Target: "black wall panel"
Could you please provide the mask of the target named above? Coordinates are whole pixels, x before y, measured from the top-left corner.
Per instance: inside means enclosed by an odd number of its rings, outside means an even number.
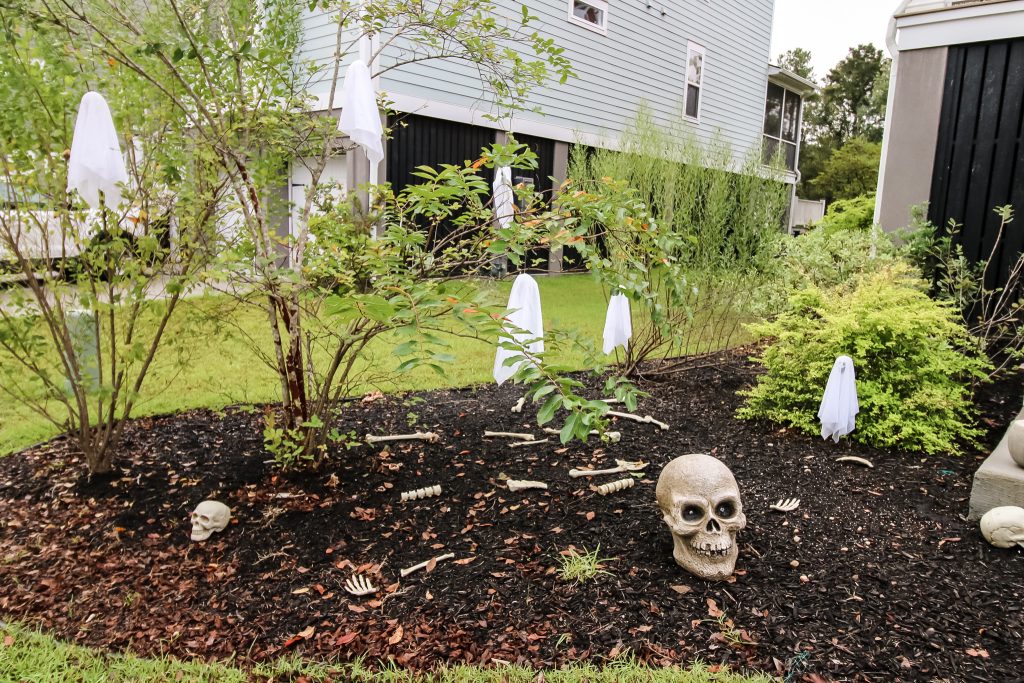
[[[1024,44],[1023,40],[952,46],[949,50],[929,211],[930,220],[943,229],[951,218],[963,226],[959,239],[967,256],[974,261],[989,257],[996,242],[1000,221],[993,208],[1012,203],[1019,216],[1009,227],[989,271],[988,287],[1004,284],[1011,265],[1024,247]]]

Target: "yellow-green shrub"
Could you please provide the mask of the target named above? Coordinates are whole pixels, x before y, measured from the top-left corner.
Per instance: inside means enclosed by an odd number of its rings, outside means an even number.
[[[742,418],[762,418],[796,427],[810,433],[820,433],[817,412],[831,367],[838,355],[849,355],[855,362],[860,409],[852,439],[866,444],[929,453],[959,451],[961,443],[975,439],[981,431],[974,427],[970,382],[985,379],[988,362],[978,354],[976,344],[948,305],[928,298],[924,282],[910,276],[905,268],[895,267],[861,277],[854,288],[845,292],[809,287],[792,296],[788,310],[772,322],[751,326],[757,334],[774,339],[757,360],[767,371],[752,390],[743,392],[747,399],[739,414]]]

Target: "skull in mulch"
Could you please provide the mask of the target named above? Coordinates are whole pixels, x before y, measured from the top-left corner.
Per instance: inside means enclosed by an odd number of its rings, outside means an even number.
[[[725,580],[733,574],[738,554],[736,534],[746,526],[738,485],[731,471],[718,459],[706,454],[691,454],[678,457],[665,466],[659,478],[656,489],[656,498],[674,542],[674,560],[684,569],[694,575],[709,580]]]
[[[224,530],[230,522],[231,516],[230,508],[226,505],[217,501],[207,500],[200,503],[191,515],[190,520],[192,525],[190,537],[192,541],[199,542],[205,541],[214,533]]]

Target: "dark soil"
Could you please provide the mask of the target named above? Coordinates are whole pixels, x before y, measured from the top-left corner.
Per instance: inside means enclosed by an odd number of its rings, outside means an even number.
[[[756,370],[734,356],[720,368],[696,370],[669,384],[650,385],[638,412],[665,420],[672,430],[621,421],[622,442],[509,448],[505,440],[483,440],[484,429],[535,432],[531,416],[508,411],[520,394],[515,387],[436,392],[351,403],[340,426],[362,435],[435,430],[443,441],[340,450],[317,472],[277,473],[261,445],[262,413],[235,409],[136,420],[127,428],[120,476],[104,481],[86,481],[82,464],[63,440],[0,461],[0,614],[84,644],[151,653],[260,660],[291,652],[340,660],[390,658],[413,668],[444,662],[518,662],[544,666],[629,652],[654,664],[708,661],[787,675],[790,680],[1012,681],[1024,676],[1024,550],[995,550],[965,518],[973,473],[1021,404],[1021,377],[983,388],[978,401],[988,435],[984,450],[961,457],[928,457],[828,442],[764,424],[736,421],[737,391],[753,381]],[[740,483],[747,520],[734,581],[713,584],[688,576],[672,561],[670,538],[654,502],[654,484],[661,467],[676,455],[709,451],[730,466]],[[633,489],[603,498],[567,474],[570,467],[612,465],[615,457],[652,463]],[[189,512],[206,497],[230,504],[234,523],[204,544],[189,542]],[[557,575],[561,551],[600,548],[607,572],[584,584],[570,584]],[[352,598],[342,584],[355,571],[369,574],[382,591],[367,598]],[[512,494],[501,484],[503,476],[548,481],[551,489]],[[445,489],[440,498],[401,504],[399,492],[438,483]],[[457,558],[399,580],[399,569],[448,551]],[[785,515],[769,510],[770,503],[795,495],[801,508]],[[875,469],[835,461],[849,454],[869,458]]]

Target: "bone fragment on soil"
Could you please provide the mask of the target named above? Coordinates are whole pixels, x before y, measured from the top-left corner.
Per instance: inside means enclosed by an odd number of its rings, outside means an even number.
[[[617,444],[621,439],[621,432],[615,431],[608,431],[603,434],[612,442]],[[546,427],[542,429],[546,433],[556,435],[560,434],[560,430]],[[597,430],[591,430],[588,435],[595,436],[601,436],[600,432]]]
[[[508,448],[516,448],[520,447],[537,445],[547,443],[549,442],[549,439],[542,439],[540,440],[531,440],[518,442],[509,444]]]
[[[513,480],[511,479],[506,482],[509,490],[512,491],[518,491],[532,489],[548,489],[547,483],[537,481],[521,480]]]
[[[631,478],[619,480],[598,486],[596,490],[602,496],[627,489],[633,487],[635,484],[635,479]]]
[[[405,434],[378,436],[367,434],[365,438],[366,442],[370,444],[408,440],[418,440],[430,443],[436,443],[440,441],[440,436],[433,432],[416,432],[412,434]]]
[[[404,578],[410,574],[415,572],[428,566],[431,562],[435,563],[454,558],[455,557],[454,553],[447,553],[404,569],[400,569],[400,576]]]
[[[536,437],[530,433],[500,432],[489,431],[484,431],[484,437],[501,438],[509,438],[524,441],[531,441]]]
[[[573,469],[569,471],[570,477],[575,478],[609,474],[613,474],[643,470],[648,464],[641,461],[633,462],[616,459],[617,466],[613,468],[601,470],[585,470]]]
[[[405,502],[423,499],[438,496],[441,492],[441,485],[433,485],[435,486],[426,487],[401,493],[401,501]]]
[[[663,430],[669,430],[669,425],[656,419],[649,415],[642,416],[634,414],[615,411],[609,411],[604,414],[606,415],[634,421],[640,423],[654,424]]]
[[[511,409],[511,413],[521,413],[525,405],[526,401],[526,396],[522,396],[517,402]]]
[[[836,459],[837,462],[853,462],[864,466],[870,468],[874,468],[873,463],[867,459],[855,456],[844,456]]]

